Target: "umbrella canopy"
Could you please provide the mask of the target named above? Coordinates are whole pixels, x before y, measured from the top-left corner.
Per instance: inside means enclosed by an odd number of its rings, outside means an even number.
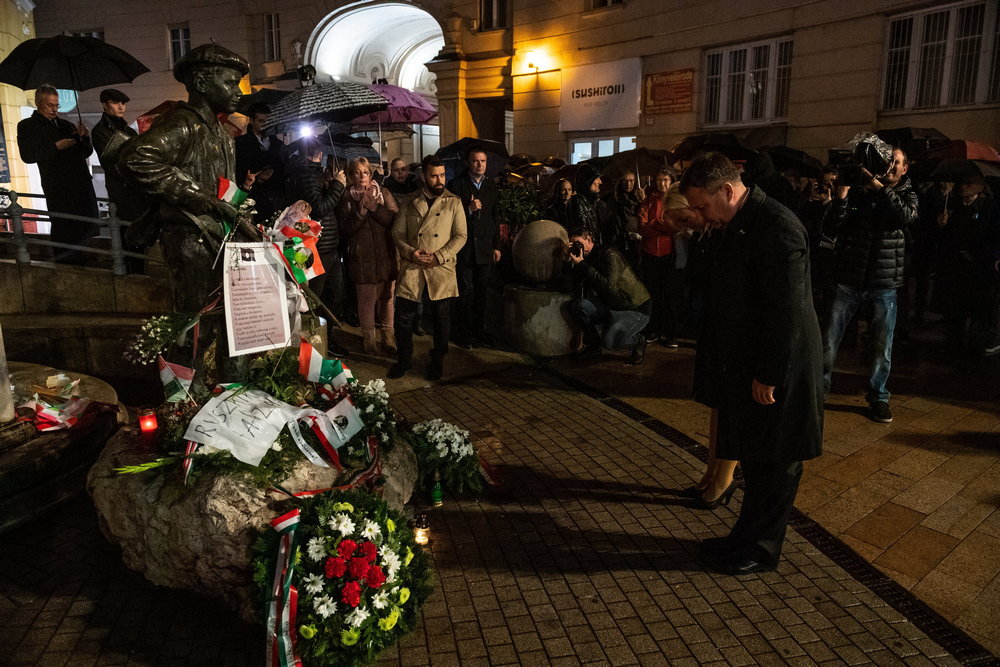
[[[174,109],[181,102],[173,100],[166,100],[152,109],[138,116],[136,120],[138,131],[141,134],[147,131],[155,120],[160,116]],[[234,138],[243,134],[242,130],[228,119],[229,114],[218,114],[217,118],[229,134]]]
[[[465,169],[466,155],[469,149],[475,146],[483,148],[487,155],[487,176],[491,178],[500,173],[507,164],[509,154],[504,144],[497,141],[466,137],[437,150],[435,154],[445,162],[447,177],[449,181]]]
[[[123,50],[94,37],[60,35],[52,37],[31,39],[20,44],[0,63],[0,81],[28,91],[46,83],[59,88],[81,91],[114,84],[131,82],[140,75],[149,71],[147,67]]]
[[[591,164],[601,169],[601,176],[607,186],[612,186],[616,180],[627,172],[637,172],[641,184],[652,183],[660,169],[670,164],[672,155],[670,151],[640,147],[609,156],[590,158],[582,163]]]
[[[418,124],[426,123],[438,115],[437,111],[420,95],[404,88],[388,84],[370,84],[368,88],[386,99],[388,106],[383,110],[361,115],[350,121],[350,125],[362,130],[367,129],[375,130],[392,126]]]
[[[960,182],[966,176],[980,176],[986,179],[993,180],[1000,179],[1000,162],[996,161],[991,162],[983,160],[959,159],[946,158],[940,161],[932,173],[929,180],[940,181]]]
[[[952,140],[925,155],[929,159],[937,158],[946,159],[971,160],[1000,161],[1000,154],[991,146],[983,142],[960,140]]]
[[[781,173],[789,169],[795,169],[803,176],[815,178],[819,177],[823,168],[822,161],[803,151],[785,146],[772,146],[760,149],[770,155],[777,171]]]
[[[293,91],[268,88],[261,88],[250,94],[242,96],[236,107],[236,112],[246,116],[251,106],[259,103],[272,107]]]
[[[290,93],[274,105],[263,131],[269,134],[289,129],[299,123],[312,121],[333,122],[343,122],[359,115],[386,109],[388,101],[362,84],[342,81],[338,82],[319,83],[300,88]]]
[[[949,138],[937,129],[931,128],[902,127],[898,128],[878,130],[876,134],[884,141],[892,146],[902,149],[912,161],[927,157],[928,152],[948,142]]]
[[[734,135],[727,133],[708,133],[706,134],[694,135],[686,137],[673,148],[672,152],[674,160],[690,161],[701,152],[719,152],[734,161],[745,162],[757,154],[755,150],[745,147]]]

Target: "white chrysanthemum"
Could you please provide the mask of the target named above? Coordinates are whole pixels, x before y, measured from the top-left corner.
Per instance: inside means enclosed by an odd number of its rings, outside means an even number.
[[[345,618],[345,624],[355,627],[360,627],[366,619],[370,616],[370,612],[365,607],[358,607]]]
[[[355,531],[356,525],[348,515],[344,513],[340,513],[334,517],[337,522],[335,529],[339,531],[344,537],[350,536]]]
[[[315,562],[320,561],[326,554],[326,548],[323,539],[319,537],[312,537],[307,544],[307,554],[309,558]]]
[[[323,578],[318,574],[314,573],[307,576],[304,580],[304,587],[307,592],[314,595],[320,592],[323,588]]]
[[[374,404],[369,404],[365,409],[365,413],[369,414],[374,412],[375,408]]]
[[[337,603],[325,594],[314,599],[314,608],[317,614],[326,619],[337,612]]]
[[[272,444],[271,449],[275,451],[282,451],[282,447],[277,440]]]
[[[398,555],[393,550],[385,549],[382,554],[382,564],[387,573],[395,574],[401,566],[401,561]]]
[[[381,531],[380,526],[375,522],[370,520],[366,520],[364,528],[361,532],[361,536],[370,540],[375,540],[380,535]]]
[[[383,609],[387,607],[389,603],[389,598],[388,594],[384,589],[378,593],[372,598],[372,605],[377,609]]]

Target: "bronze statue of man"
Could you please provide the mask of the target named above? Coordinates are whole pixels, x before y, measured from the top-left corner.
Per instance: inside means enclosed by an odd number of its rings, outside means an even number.
[[[158,227],[163,255],[171,276],[176,309],[181,312],[198,312],[208,305],[214,292],[222,286],[221,262],[214,263],[223,233],[222,220],[233,222],[237,211],[229,204],[217,199],[218,177],[235,180],[235,142],[218,120],[218,114],[234,112],[241,95],[239,82],[250,71],[247,61],[237,54],[216,44],[205,44],[193,49],[176,63],[173,76],[187,87],[188,99],[157,119],[148,131],[123,146],[118,158],[118,170],[127,185],[145,195],[154,204],[153,221]],[[221,329],[217,321],[202,326],[203,343],[210,342]],[[220,338],[215,360],[222,362],[225,357],[224,336]],[[196,373],[201,370],[201,359],[195,359]]]

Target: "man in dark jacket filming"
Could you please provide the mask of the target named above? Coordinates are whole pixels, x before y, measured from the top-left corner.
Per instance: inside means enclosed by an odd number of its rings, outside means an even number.
[[[609,349],[629,349],[631,353],[627,363],[637,365],[643,362],[646,344],[643,331],[648,323],[651,311],[651,298],[648,291],[638,278],[618,249],[595,244],[593,234],[589,229],[581,227],[571,231],[567,248],[569,261],[573,268],[574,280],[582,289],[582,296],[572,301],[571,312],[583,329],[585,347],[580,356],[591,356],[600,352],[602,345]],[[598,332],[598,326],[603,327],[603,335]]]
[[[876,178],[866,169],[861,169],[860,184],[850,185],[848,180],[838,179],[835,196],[823,220],[823,233],[837,238],[833,267],[834,286],[830,312],[824,335],[824,381],[826,391],[830,390],[832,373],[838,349],[849,322],[862,304],[871,304],[870,334],[873,356],[866,393],[871,419],[887,424],[893,419],[889,404],[890,394],[886,387],[891,365],[892,344],[897,315],[897,290],[903,283],[905,243],[904,229],[916,221],[918,200],[907,176],[909,161],[903,150],[894,149],[892,162],[886,175]]]

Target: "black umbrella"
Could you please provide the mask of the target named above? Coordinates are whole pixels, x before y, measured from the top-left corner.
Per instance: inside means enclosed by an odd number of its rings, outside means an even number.
[[[942,159],[933,170],[929,180],[938,181],[960,182],[966,176],[980,176],[986,179],[993,180],[1000,179],[1000,162],[994,162],[982,160],[956,159]]]
[[[318,83],[297,89],[289,94],[272,106],[271,113],[264,127],[265,133],[273,133],[290,129],[301,122],[344,122],[360,115],[386,109],[389,101],[358,82],[339,82]]]
[[[486,151],[487,157],[487,176],[491,178],[500,173],[508,162],[509,154],[505,145],[497,141],[466,137],[441,148],[434,154],[445,162],[447,177],[449,181],[465,169],[466,155],[469,149],[473,147],[479,147]]]
[[[672,149],[674,160],[690,161],[701,152],[719,152],[734,161],[743,162],[750,160],[757,154],[755,150],[745,147],[733,134],[723,133],[709,133],[705,134],[695,135],[686,137]]]
[[[59,88],[80,91],[114,84],[131,82],[140,75],[149,71],[147,67],[123,50],[94,37],[60,35],[52,37],[31,39],[20,44],[0,63],[0,81],[27,90],[34,89],[43,84],[49,84]]]
[[[927,157],[928,153],[949,142],[949,138],[937,129],[933,128],[918,128],[906,126],[908,127],[876,130],[876,135],[891,146],[901,148],[911,160],[918,160]]]
[[[803,151],[785,146],[773,146],[760,149],[769,154],[777,171],[781,174],[788,169],[795,169],[803,176],[807,177],[818,178],[824,166],[820,160]]]
[[[272,107],[293,91],[289,90],[281,90],[269,88],[261,88],[252,93],[242,96],[236,107],[236,112],[246,116],[251,106],[260,103]]]

